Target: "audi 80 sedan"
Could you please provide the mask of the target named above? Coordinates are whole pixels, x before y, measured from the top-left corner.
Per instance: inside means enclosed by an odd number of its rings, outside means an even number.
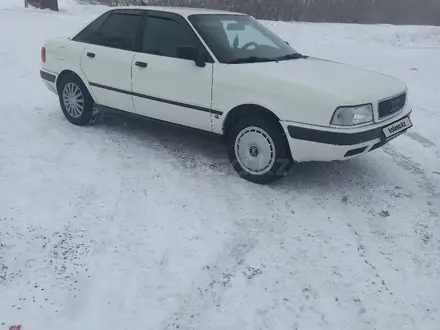
[[[240,176],[253,182],[265,184],[283,176],[295,162],[346,160],[363,155],[382,146],[406,131],[412,126],[406,84],[398,79],[376,72],[302,54],[251,16],[239,13],[189,8],[147,6],[110,9],[69,38],[53,38],[46,41],[41,50],[42,64],[40,75],[49,89],[58,95],[62,110],[67,120],[76,125],[86,125],[94,123],[102,112],[123,112],[171,123],[223,136],[231,163]]]

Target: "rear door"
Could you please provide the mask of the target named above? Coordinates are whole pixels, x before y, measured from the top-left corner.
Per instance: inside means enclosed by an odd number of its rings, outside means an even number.
[[[138,31],[144,10],[114,10],[106,18],[98,29],[87,37],[89,44],[83,53],[81,61],[81,67],[92,89],[95,100],[98,104],[126,111],[133,112],[134,110],[131,92],[131,66],[134,55],[135,45]]]
[[[132,83],[133,99],[136,112],[142,115],[195,128],[210,131],[211,127],[211,100],[213,65],[212,60],[198,38],[185,19],[180,15],[156,11],[149,11],[143,30],[139,52],[134,56],[132,68]],[[181,58],[176,49],[181,46],[191,46],[197,48],[205,57],[207,66],[201,67],[196,66],[194,61]]]

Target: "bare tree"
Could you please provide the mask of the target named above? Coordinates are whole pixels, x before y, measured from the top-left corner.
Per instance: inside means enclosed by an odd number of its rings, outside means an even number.
[[[84,2],[105,4],[110,6],[119,5],[165,5],[199,7],[245,12],[258,18],[275,20],[325,22],[372,23],[411,24],[417,24],[440,25],[440,0],[78,0]]]

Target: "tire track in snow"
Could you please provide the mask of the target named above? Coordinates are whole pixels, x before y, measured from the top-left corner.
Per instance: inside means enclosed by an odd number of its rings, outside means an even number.
[[[355,230],[350,222],[347,222],[347,225],[353,233],[355,235],[358,246],[357,245],[357,250],[360,258],[363,259],[364,263],[369,266],[372,270],[375,276],[380,282],[379,286],[380,286],[391,295],[393,295],[393,294],[389,289],[384,280],[379,273],[376,266],[370,261],[367,255],[368,253],[368,247],[364,244],[362,236]],[[381,292],[380,289],[379,292]]]
[[[254,248],[257,244],[257,240],[249,237],[242,237],[236,236],[225,248],[226,253],[222,253],[218,258],[209,265],[205,266],[196,282],[193,286],[192,291],[182,298],[179,309],[172,315],[172,319],[165,325],[164,329],[192,329],[196,328],[202,314],[215,308],[220,308],[222,300],[222,296],[224,292],[232,288],[231,281],[238,276],[247,276],[249,279],[260,274],[262,270],[244,266],[246,257]]]
[[[404,285],[409,285],[407,277],[409,272],[415,269],[420,273],[421,278],[431,279],[438,278],[440,270],[437,258],[431,257],[440,251],[440,215],[438,205],[440,194],[435,177],[431,178],[422,165],[397,150],[392,146],[388,145],[383,149],[386,154],[392,157],[394,163],[408,174],[407,180],[414,180],[419,189],[415,188],[417,193],[406,193],[402,187],[396,185],[395,190],[386,191],[393,200],[384,200],[389,208],[394,208],[398,215],[403,215],[399,210],[403,204],[411,203],[414,211],[410,213],[415,221],[401,225],[407,225],[406,241],[412,240],[416,245],[421,247],[420,252],[416,253],[412,249],[408,249],[400,236],[393,237],[393,232],[399,232],[402,228],[390,229],[399,217],[389,221],[385,220],[392,215],[385,209],[378,214],[384,219],[383,224],[372,217],[369,225],[374,227],[369,230],[373,236],[379,238],[381,242],[377,245],[365,244],[371,250],[369,254],[367,249],[361,242],[359,248],[362,256],[370,255],[376,263],[371,263],[367,258],[364,262],[375,271],[378,279],[382,278],[379,272],[384,272],[387,268],[394,271],[382,274],[391,285],[388,291],[397,300],[407,302],[414,298],[411,293],[400,290]],[[432,318],[437,312],[435,300],[432,296],[431,299],[425,299],[423,303],[424,307],[419,306],[418,313],[422,318]],[[370,216],[378,217],[375,213],[370,211]],[[382,257],[374,256],[377,251]],[[363,239],[359,234],[360,243]],[[404,267],[403,260],[407,263]],[[402,197],[407,199],[401,201]]]
[[[409,157],[396,150],[394,147],[389,145],[384,147],[384,152],[393,158],[394,162],[401,168],[408,173],[417,177],[419,186],[427,195],[427,199],[426,204],[429,208],[428,212],[433,215],[437,214],[437,210],[432,207],[438,205],[438,201],[440,198],[440,193],[439,189],[434,180],[430,179],[425,171],[420,164],[416,162]]]
[[[285,214],[277,210],[278,215],[274,217],[271,203],[261,191],[269,192],[270,188],[258,186],[256,190],[250,191],[246,188],[255,186],[249,182],[248,186],[232,184],[229,195],[224,195],[229,217],[233,223],[235,230],[231,235],[231,239],[224,246],[214,260],[202,268],[199,275],[194,281],[190,291],[180,298],[180,305],[177,310],[164,325],[163,330],[180,329],[197,329],[207,322],[205,316],[215,309],[219,310],[224,307],[224,295],[229,291],[234,289],[234,283],[242,280],[249,281],[262,274],[266,266],[262,264],[253,265],[247,262],[248,256],[259,246],[262,235],[272,237],[282,235],[285,227],[285,222],[280,220]],[[259,214],[247,214],[237,220],[237,214],[243,214],[242,209],[246,203],[252,205],[259,202],[265,203],[272,216]]]
[[[396,199],[397,206],[402,205],[401,197],[407,197],[409,202],[413,202],[418,199],[422,200],[421,204],[415,203],[419,209],[420,214],[419,219],[413,224],[413,230],[419,237],[419,241],[426,245],[428,241],[435,242],[435,236],[432,231],[440,226],[440,210],[438,202],[440,199],[440,192],[439,187],[436,183],[436,177],[430,178],[420,163],[415,162],[412,158],[405,155],[398,151],[392,145],[388,145],[383,148],[385,153],[392,157],[394,163],[406,172],[412,177],[415,177],[418,187],[425,193],[416,195],[405,193],[401,186],[396,186],[395,189],[390,191],[390,196]],[[384,217],[389,217],[389,212],[385,210],[380,214]],[[440,236],[437,243],[440,250]],[[393,206],[387,201],[388,207]]]
[[[434,143],[427,138],[420,134],[416,132],[407,132],[406,135],[413,140],[424,146],[429,147],[434,147],[436,146],[435,143]]]

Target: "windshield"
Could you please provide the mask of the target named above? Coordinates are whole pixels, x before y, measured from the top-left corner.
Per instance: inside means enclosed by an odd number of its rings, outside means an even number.
[[[294,59],[299,57],[291,55],[299,54],[283,40],[261,24],[257,20],[250,16],[242,15],[204,14],[192,15],[188,18],[219,61],[223,63],[235,63],[258,62],[282,60]]]

